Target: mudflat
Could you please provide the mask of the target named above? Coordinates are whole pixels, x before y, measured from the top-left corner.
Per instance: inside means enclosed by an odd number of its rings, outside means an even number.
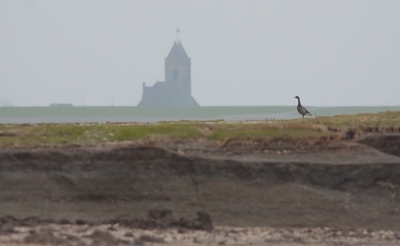
[[[400,193],[400,135],[395,130],[355,136],[352,132],[308,144],[284,140],[265,142],[252,139],[229,139],[218,141],[205,138],[187,139],[169,139],[76,145],[70,144],[29,148],[25,147],[9,147],[0,149],[0,244],[5,245],[40,245],[44,244],[63,245],[158,245],[162,244],[179,245],[211,245],[215,244],[240,245],[276,245],[338,245],[338,243],[356,245],[368,244],[397,245],[400,241]]]

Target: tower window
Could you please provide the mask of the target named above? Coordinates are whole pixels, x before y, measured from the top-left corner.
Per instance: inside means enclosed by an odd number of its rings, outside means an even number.
[[[177,69],[173,69],[173,78],[174,80],[178,80],[178,77],[179,73]]]

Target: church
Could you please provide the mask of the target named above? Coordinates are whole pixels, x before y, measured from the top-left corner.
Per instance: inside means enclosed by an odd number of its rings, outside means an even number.
[[[168,55],[165,59],[165,81],[158,81],[152,86],[146,86],[145,82],[143,82],[143,91],[142,98],[138,105],[142,107],[198,107],[198,104],[191,94],[191,60],[186,53],[180,41],[178,40],[174,42],[174,43]]]

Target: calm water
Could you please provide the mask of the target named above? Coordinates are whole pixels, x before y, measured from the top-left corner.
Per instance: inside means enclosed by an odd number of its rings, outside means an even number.
[[[210,107],[188,108],[160,108],[126,107],[0,107],[0,123],[46,123],[77,122],[150,122],[167,121],[190,120],[215,120],[220,119],[232,121],[254,120],[275,119],[289,119],[301,117],[293,106],[244,106],[242,107],[233,106],[229,107]],[[383,106],[379,107],[308,107],[309,111],[315,116],[331,116],[345,114],[374,113],[381,112],[389,110],[394,111],[400,111],[400,106]]]

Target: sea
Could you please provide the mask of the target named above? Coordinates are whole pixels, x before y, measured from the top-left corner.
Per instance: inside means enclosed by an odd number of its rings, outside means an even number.
[[[199,121],[212,121],[216,120],[233,121],[250,121],[288,119],[302,118],[294,106],[220,106],[198,107],[145,107],[123,106],[107,106],[103,107],[99,106],[94,107],[88,106],[73,106],[69,107],[57,106],[50,106],[48,107],[0,107],[0,124],[53,123],[83,123],[88,122],[99,123],[103,122],[126,123],[130,122],[145,123],[153,123],[167,121],[180,121],[184,120]],[[344,106],[342,107],[308,107],[308,110],[312,113],[312,117],[325,116],[346,115],[350,115],[366,113],[375,113],[387,111],[400,111],[400,106]]]

